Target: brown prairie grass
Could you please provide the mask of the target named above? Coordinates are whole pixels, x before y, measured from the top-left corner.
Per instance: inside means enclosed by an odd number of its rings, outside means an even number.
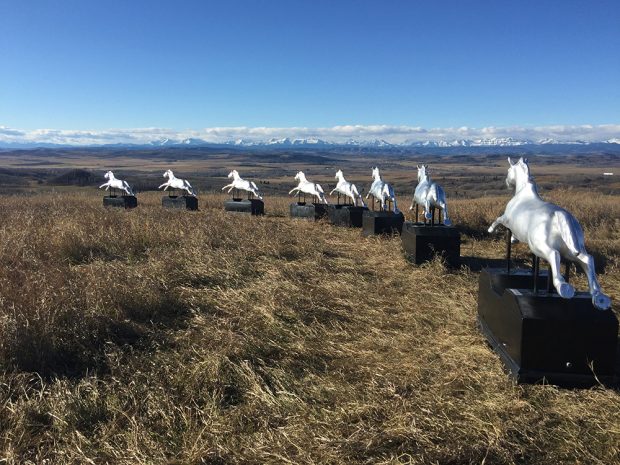
[[[159,194],[140,194],[140,206],[133,211],[104,210],[99,193],[62,193],[0,199],[0,463],[386,463],[485,464],[620,463],[620,395],[616,388],[600,386],[584,390],[567,390],[548,385],[514,386],[476,328],[477,273],[465,267],[451,273],[439,260],[420,267],[411,266],[403,257],[399,237],[363,239],[358,231],[288,219],[288,197],[267,199],[268,217],[256,218],[223,213],[223,195],[202,195],[200,212],[163,211]],[[620,202],[617,197],[555,191],[554,199],[574,212],[583,224],[591,251],[607,260],[601,283],[617,305],[620,292]],[[473,259],[500,258],[503,253],[503,239],[480,234],[501,211],[508,197],[452,201],[454,222],[465,232],[462,254]],[[528,258],[522,245],[516,249],[517,259]],[[586,281],[578,276],[576,281],[582,289]]]

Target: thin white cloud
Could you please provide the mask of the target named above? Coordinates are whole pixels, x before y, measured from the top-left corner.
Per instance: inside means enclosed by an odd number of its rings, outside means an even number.
[[[424,128],[416,126],[376,125],[342,125],[330,127],[236,127],[213,127],[194,130],[175,130],[164,128],[149,128],[93,130],[39,129],[27,131],[0,125],[0,143],[42,143],[76,145],[98,145],[119,143],[140,144],[162,139],[179,140],[191,138],[204,140],[210,142],[226,142],[240,139],[251,142],[258,142],[276,138],[304,139],[315,138],[333,142],[344,142],[351,140],[363,141],[381,139],[391,143],[402,143],[426,141],[452,141],[462,139],[472,139],[511,138],[535,141],[543,139],[553,139],[559,142],[581,141],[594,142],[620,138],[620,124],[604,124],[602,125],[568,125],[491,127],[475,128],[465,126],[442,128]]]

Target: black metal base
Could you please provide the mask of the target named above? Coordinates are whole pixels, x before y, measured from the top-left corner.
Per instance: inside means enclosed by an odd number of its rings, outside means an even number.
[[[244,213],[257,216],[264,215],[264,202],[259,199],[234,199],[225,201],[225,211],[237,213]]]
[[[337,204],[328,206],[328,216],[329,220],[333,225],[340,226],[361,228],[363,221],[363,213],[369,209],[366,207],[359,207],[351,205],[343,205]]]
[[[404,216],[402,212],[395,213],[391,211],[377,211],[367,210],[363,212],[362,221],[362,234],[365,236],[400,233],[402,229],[404,221]]]
[[[107,196],[103,197],[103,207],[117,207],[122,208],[129,209],[137,207],[137,198],[134,196],[125,195],[121,196]]]
[[[615,364],[618,336],[618,321],[612,310],[600,311],[592,305],[590,293],[578,292],[573,299],[563,299],[558,294],[541,291],[535,294],[532,290],[533,279],[531,272],[519,270],[507,274],[505,269],[485,269],[479,274],[478,319],[481,331],[515,380],[522,383],[532,383],[544,380],[551,383],[566,386],[587,386],[595,384],[597,379],[605,384],[615,382]],[[547,277],[541,274],[538,281],[539,288],[545,288]]]
[[[197,197],[184,195],[182,196],[162,196],[162,206],[165,208],[181,209],[194,210],[192,211],[198,210],[198,201]]]
[[[328,205],[320,203],[315,203],[307,204],[303,202],[296,202],[290,204],[290,216],[296,218],[301,218],[311,220],[317,220],[323,218],[327,216],[327,209]]]
[[[401,236],[403,246],[406,255],[409,260],[417,265],[430,261],[437,255],[443,256],[448,266],[456,268],[460,265],[460,233],[454,227],[450,227],[443,225],[437,225],[433,226],[422,223],[405,222],[402,229]]]

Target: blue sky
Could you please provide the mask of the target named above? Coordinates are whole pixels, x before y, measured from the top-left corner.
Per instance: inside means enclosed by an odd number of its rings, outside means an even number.
[[[43,128],[84,131],[136,128],[167,128],[177,131],[216,127],[325,128],[344,125],[378,125],[434,128],[620,124],[620,1],[322,1],[115,1],[33,1],[5,0],[0,7],[0,126],[28,132]]]

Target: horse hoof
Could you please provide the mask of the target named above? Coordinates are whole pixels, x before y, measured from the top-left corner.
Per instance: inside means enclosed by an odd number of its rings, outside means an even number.
[[[488,229],[488,233],[492,233],[494,232],[494,228],[493,227],[489,227]]]
[[[600,310],[608,310],[611,306],[611,299],[606,295],[601,292],[597,292],[592,295],[592,300],[594,307]]]
[[[444,222],[443,222],[445,226],[451,226],[452,224],[452,222],[448,219],[444,219]]]
[[[562,283],[558,286],[560,287],[556,286],[556,289],[558,293],[562,298],[569,299],[573,297],[575,292],[575,290],[573,286],[567,283]]]

